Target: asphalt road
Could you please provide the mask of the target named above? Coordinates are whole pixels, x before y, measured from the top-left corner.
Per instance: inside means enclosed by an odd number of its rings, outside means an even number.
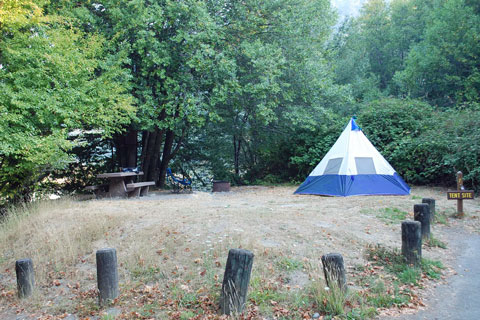
[[[419,320],[476,320],[480,319],[480,235],[469,234],[460,229],[454,229],[449,232],[448,239],[449,237],[448,245],[455,249],[458,254],[457,258],[453,266],[457,273],[449,278],[446,284],[440,285],[435,288],[432,296],[425,301],[427,308],[413,315],[408,315],[392,318],[381,318],[385,320],[390,319]]]

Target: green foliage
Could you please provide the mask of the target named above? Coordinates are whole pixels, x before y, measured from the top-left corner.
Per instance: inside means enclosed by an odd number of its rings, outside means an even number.
[[[426,103],[415,100],[402,100],[389,98],[372,102],[369,106],[361,110],[358,116],[358,122],[369,139],[407,182],[418,184],[433,183],[451,185],[455,182],[454,174],[459,170],[464,172],[465,184],[477,189],[480,179],[480,170],[477,164],[480,163],[480,146],[479,141],[480,129],[474,124],[480,115],[477,105],[472,105],[464,108],[444,111],[436,111]]]
[[[28,199],[37,182],[54,170],[64,168],[71,159],[69,152],[74,145],[68,138],[69,131],[87,128],[101,128],[103,135],[109,135],[119,130],[120,126],[129,122],[133,110],[130,104],[131,100],[126,94],[120,78],[125,75],[119,70],[117,61],[104,59],[103,39],[96,35],[88,35],[59,23],[33,24],[27,29],[12,30],[0,43],[2,67],[0,71],[0,111],[3,115],[0,120],[0,205],[7,201]]]
[[[17,29],[22,26],[29,24],[33,21],[37,21],[42,18],[41,5],[46,1],[14,0],[3,0],[1,4],[0,11],[0,30],[5,29]]]
[[[396,208],[386,208],[382,209],[379,217],[384,221],[392,224],[395,223],[405,220],[408,214],[408,212],[402,211],[400,209]]]
[[[418,144],[416,140],[422,132],[433,125],[431,118],[433,111],[431,107],[427,104],[419,101],[411,100],[385,99],[371,102],[369,106],[361,110],[358,116],[358,122],[369,139],[380,152],[392,165],[407,182],[418,183],[425,182],[430,170],[435,171],[431,166],[435,164],[428,161],[429,150]]]
[[[424,39],[410,50],[408,56],[405,70],[396,75],[396,80],[406,92],[414,97],[424,97],[436,104],[443,106],[450,106],[467,102],[477,102],[479,97],[480,71],[478,64],[478,58],[480,54],[480,42],[478,38],[480,31],[480,16],[473,6],[469,5],[467,1],[461,0],[448,0],[450,1],[439,2],[426,19],[426,25]]]
[[[298,172],[298,179],[303,180],[318,163],[333,145],[343,129],[348,120],[348,117],[344,117],[327,112],[325,112],[322,120],[318,122],[317,126],[313,128],[300,128],[293,132],[289,141],[284,144],[290,147],[287,154],[291,154],[290,159],[291,165],[296,167]]]
[[[125,130],[137,138],[142,150],[133,148],[130,155],[146,170],[146,178],[157,180],[172,158],[179,169],[195,169],[235,183],[279,183],[303,180],[334,143],[349,117],[355,114],[369,139],[407,182],[417,184],[453,184],[455,171],[464,171],[466,187],[478,190],[480,182],[480,130],[475,120],[480,118],[479,98],[480,12],[478,4],[470,0],[371,0],[365,3],[358,17],[346,20],[335,29],[335,15],[328,0],[206,1],[191,0],[171,1],[105,1],[100,4],[87,1],[7,1],[0,8],[0,184],[0,202],[27,200],[42,180],[67,176],[69,188],[77,189],[87,181],[91,182],[96,171],[115,167],[115,161],[122,162],[120,139]],[[74,138],[71,131],[82,133]],[[86,130],[95,134],[87,137]]]
[[[292,258],[284,257],[277,262],[277,263],[280,268],[286,271],[292,271],[300,269],[303,267],[303,263],[300,261]]]
[[[219,119],[207,122],[206,130],[195,135],[195,143],[189,143],[183,151],[190,159],[193,152],[196,159],[205,159],[210,163],[209,168],[214,174],[215,178],[226,179],[239,183],[251,183],[263,180],[278,182],[287,181],[298,173],[297,166],[288,160],[295,155],[298,144],[292,139],[301,129],[311,134],[324,119],[325,109],[333,107],[346,108],[351,101],[347,89],[334,83],[333,76],[325,56],[323,46],[333,22],[333,15],[328,0],[300,1],[283,0],[279,1],[212,2],[208,10],[215,13],[216,22],[223,25],[229,22],[222,30],[222,58],[230,76],[226,81],[225,91],[219,91],[216,108]],[[253,12],[250,7],[256,8]]]

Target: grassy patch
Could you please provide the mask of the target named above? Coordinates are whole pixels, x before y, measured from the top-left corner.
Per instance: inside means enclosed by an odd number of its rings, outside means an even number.
[[[150,266],[146,267],[142,267],[137,265],[131,271],[131,273],[134,279],[138,280],[142,280],[144,282],[154,282],[162,279],[166,279],[167,277],[163,271],[158,267]]]
[[[421,198],[423,197],[414,195],[410,198],[413,200],[414,200],[423,199]]]
[[[368,259],[374,261],[374,264],[384,267],[387,271],[396,276],[396,277],[400,284],[410,284],[418,286],[418,280],[421,278],[422,274],[431,279],[437,279],[440,277],[443,266],[441,262],[427,259],[422,259],[420,268],[413,268],[406,264],[402,255],[398,250],[389,250],[381,246],[377,246],[369,249],[368,254]]]
[[[323,319],[354,319],[358,320],[369,319],[373,317],[377,314],[376,308],[372,304],[367,295],[352,290],[342,291],[337,286],[325,287],[323,283],[321,282],[313,286],[312,295],[319,311],[325,315]]]
[[[446,243],[434,237],[432,233],[429,239],[424,243],[429,247],[436,247],[444,249],[448,248],[447,247]]]
[[[309,309],[312,305],[312,301],[308,292],[301,290],[287,290],[281,283],[267,279],[263,277],[255,276],[250,282],[248,297],[249,301],[258,308],[259,312],[268,318],[285,319],[301,319],[302,309]]]
[[[137,310],[137,313],[143,318],[151,318],[155,316],[155,312],[157,308],[158,310],[158,305],[156,304],[146,304],[141,307],[141,308]]]
[[[438,212],[438,210],[435,214],[434,222],[438,224],[448,225],[448,214],[445,212]]]
[[[400,283],[405,284],[409,284],[417,286],[418,285],[418,281],[421,277],[421,270],[417,268],[410,267],[406,265],[402,268],[399,269],[402,271],[397,272],[397,276]]]
[[[422,259],[421,265],[423,271],[429,278],[434,279],[438,279],[440,278],[442,274],[441,270],[445,269],[445,268],[441,262],[428,259]]]
[[[403,211],[397,208],[387,208],[389,207],[381,209],[381,210],[379,215],[380,219],[384,221],[384,222],[391,223],[391,224],[400,222],[406,219],[408,212]]]
[[[270,305],[270,301],[274,301],[279,302],[277,301],[283,300],[283,295],[279,293],[278,288],[270,284],[267,284],[266,281],[258,277],[256,277],[250,281],[249,297],[254,303],[260,307],[263,305]]]
[[[180,319],[183,320],[187,320],[192,318],[196,316],[196,314],[194,312],[190,311],[185,311],[187,312],[183,312],[180,316]]]
[[[400,292],[398,285],[394,285],[392,289],[387,289],[387,287],[382,280],[377,280],[375,286],[371,288],[371,292],[366,296],[367,303],[375,308],[389,308],[395,306],[399,307],[407,305],[409,301],[409,296]]]
[[[277,262],[277,263],[280,268],[286,271],[291,271],[301,269],[303,268],[303,263],[300,261],[292,258],[284,257]]]

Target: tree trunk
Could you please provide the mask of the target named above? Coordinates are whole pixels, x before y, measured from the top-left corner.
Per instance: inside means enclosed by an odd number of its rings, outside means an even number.
[[[239,176],[240,170],[239,171],[240,157],[241,143],[241,139],[238,139],[238,141],[235,135],[233,137],[234,156],[234,167],[235,175],[238,176]]]
[[[130,127],[129,127],[128,131],[121,135],[114,137],[114,142],[116,149],[117,161],[117,165],[124,168],[127,167],[137,167],[137,131]]]
[[[142,169],[144,173],[143,179],[146,181],[158,181],[158,176],[156,175],[157,169],[157,165],[159,161],[160,155],[160,150],[163,138],[164,130],[159,130],[157,127],[153,132],[149,132],[148,137],[144,139],[144,143],[142,153],[144,160],[142,164]]]
[[[160,151],[162,146],[163,140],[164,140],[165,130],[163,130],[165,129],[159,130],[157,137],[155,141],[154,149],[154,156],[152,159],[151,170],[149,176],[148,175],[149,180],[154,180],[158,186],[160,186],[159,181],[160,180],[159,171],[161,155]]]
[[[161,146],[163,141],[164,129],[160,130],[157,126],[154,131],[144,133],[145,137],[142,141],[142,169],[144,173],[143,180],[146,181],[156,181],[158,186],[158,166],[160,159],[160,154]],[[159,122],[163,121],[166,117],[166,111],[163,109],[158,118]]]
[[[159,174],[158,185],[161,189],[162,188],[164,187],[166,176],[165,178],[167,167],[168,169],[168,164],[171,159],[171,152],[173,145],[174,137],[174,133],[172,130],[168,130],[166,133],[164,146],[162,156],[161,163],[160,161]]]
[[[130,129],[128,133],[125,138],[126,150],[126,167],[136,167],[137,165],[137,148],[138,144],[137,137],[137,130]]]
[[[143,171],[145,163],[145,159],[147,154],[147,149],[149,145],[149,141],[151,132],[149,131],[143,131],[142,134],[141,146],[140,165]]]

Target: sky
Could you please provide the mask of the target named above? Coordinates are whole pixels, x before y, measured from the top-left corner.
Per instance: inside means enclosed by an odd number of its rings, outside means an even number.
[[[357,16],[362,5],[367,0],[331,0],[332,4],[336,7],[339,13],[340,17],[353,16]]]

